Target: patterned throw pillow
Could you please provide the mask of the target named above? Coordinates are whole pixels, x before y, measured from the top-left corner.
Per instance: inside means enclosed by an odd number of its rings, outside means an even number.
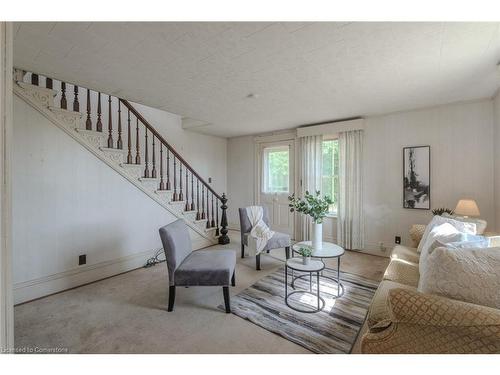
[[[439,225],[434,226],[428,235],[422,241],[421,245],[421,249],[419,261],[419,273],[422,274],[423,270],[427,269],[427,264],[429,256],[435,248],[439,247],[439,245],[443,243],[454,242],[462,241],[465,234],[457,230],[454,226],[449,223],[444,223]]]
[[[450,298],[494,308],[500,308],[500,248],[451,249],[444,247],[439,247],[429,254],[426,266],[421,272],[418,288],[418,292],[441,295]]]
[[[421,241],[418,246],[417,251],[419,254],[422,250],[423,245],[427,242],[427,238],[434,227],[446,223],[448,223],[457,229],[457,231],[462,233],[473,234],[473,235],[477,234],[476,228],[476,224],[472,223],[458,221],[451,218],[442,217],[442,216],[437,215],[432,218],[431,222],[427,225],[425,230]]]
[[[426,225],[420,224],[415,224],[410,228],[409,233],[410,237],[413,242],[413,247],[418,247],[419,244],[422,238],[425,231]]]

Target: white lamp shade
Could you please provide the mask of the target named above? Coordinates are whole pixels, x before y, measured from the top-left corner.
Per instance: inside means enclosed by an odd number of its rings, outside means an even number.
[[[469,216],[479,216],[480,212],[475,200],[469,199],[461,199],[457,204],[456,209],[455,207],[454,213],[458,215]]]

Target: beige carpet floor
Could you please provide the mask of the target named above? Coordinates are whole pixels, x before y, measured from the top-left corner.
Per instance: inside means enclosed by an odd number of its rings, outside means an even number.
[[[60,347],[67,348],[70,353],[309,353],[306,349],[234,315],[221,312],[217,306],[223,303],[222,288],[208,287],[178,288],[174,313],[166,311],[168,294],[167,273],[166,263],[162,263],[151,268],[136,270],[27,303],[15,307],[15,346],[47,348]],[[262,271],[255,271],[255,258],[239,259],[240,245],[237,232],[230,232],[232,243],[224,248],[234,249],[238,255],[236,274],[237,287],[231,288],[232,296],[283,265],[284,250],[276,250],[262,257]],[[342,270],[360,275],[375,280],[381,280],[389,259],[355,252],[346,252],[342,259]],[[359,345],[355,345],[354,352],[358,351]],[[214,245],[213,249],[222,248]]]

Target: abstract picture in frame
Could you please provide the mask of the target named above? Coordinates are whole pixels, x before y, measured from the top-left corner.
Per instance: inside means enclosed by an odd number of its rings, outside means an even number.
[[[430,210],[430,146],[413,146],[403,148],[403,207],[410,209],[421,209]]]

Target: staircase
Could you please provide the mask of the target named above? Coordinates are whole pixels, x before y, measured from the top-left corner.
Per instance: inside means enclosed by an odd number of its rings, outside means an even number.
[[[14,93],[46,117],[97,157],[173,215],[184,220],[190,228],[212,244],[218,243],[225,244],[229,243],[226,212],[227,208],[227,199],[225,194],[220,195],[185,161],[153,126],[126,100],[65,82],[16,69],[14,76]],[[84,98],[85,106],[80,103],[80,98]]]

